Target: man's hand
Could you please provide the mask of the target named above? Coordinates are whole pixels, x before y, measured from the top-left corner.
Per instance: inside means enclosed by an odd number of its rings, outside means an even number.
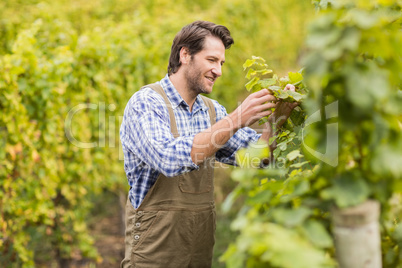
[[[275,124],[276,128],[280,128],[286,121],[289,117],[294,108],[300,104],[297,102],[292,103],[280,101],[278,101],[277,104],[276,108],[274,112],[270,117],[270,120],[271,124]],[[287,84],[283,91],[285,91],[289,90],[295,92],[295,86],[291,84]]]
[[[277,101],[276,103],[276,107],[274,113],[270,116],[268,121],[264,125],[264,129],[261,138],[268,142],[269,142],[269,140],[274,134],[286,121],[289,117],[294,108],[300,104],[296,102],[294,103],[290,103],[281,101]],[[290,90],[295,92],[295,87],[291,84],[286,85],[286,86],[284,90]],[[272,152],[275,147],[275,142],[273,142],[270,147]]]
[[[264,117],[272,114],[271,108],[277,107],[276,100],[277,100],[268,89],[263,89],[259,91],[251,94],[250,94],[236,110],[231,114],[232,118],[236,118],[234,121],[238,128],[241,128],[249,126],[256,122],[258,120]]]
[[[238,129],[251,125],[261,118],[272,114],[271,108],[276,108],[276,99],[269,90],[263,89],[248,96],[238,108],[233,112],[219,121],[208,129],[195,135],[191,152],[191,157],[194,163],[198,164],[214,154],[234,135]]]

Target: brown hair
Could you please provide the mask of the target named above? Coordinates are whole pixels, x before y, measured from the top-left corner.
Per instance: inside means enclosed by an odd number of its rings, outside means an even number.
[[[224,45],[227,50],[234,43],[233,39],[230,35],[230,31],[226,27],[222,25],[217,25],[211,22],[205,21],[196,21],[192,23],[183,27],[180,32],[177,33],[174,39],[172,44],[168,67],[168,74],[170,75],[177,72],[181,65],[180,58],[180,50],[184,47],[188,48],[190,55],[194,55],[203,49],[205,38],[210,35],[220,38]]]

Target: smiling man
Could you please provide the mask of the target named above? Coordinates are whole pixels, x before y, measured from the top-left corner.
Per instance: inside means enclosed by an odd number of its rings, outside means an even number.
[[[215,227],[215,214],[213,188],[213,172],[215,160],[228,164],[235,165],[235,154],[238,149],[246,147],[260,139],[268,140],[272,133],[269,123],[262,135],[247,127],[261,118],[271,114],[270,108],[276,108],[275,117],[288,117],[294,105],[278,103],[273,95],[266,89],[249,95],[236,110],[230,114],[217,101],[204,97],[200,93],[211,94],[215,82],[222,74],[222,66],[225,61],[225,51],[234,43],[229,30],[224,26],[205,21],[197,21],[182,28],[173,41],[167,75],[157,83],[145,86],[133,95],[126,107],[120,133],[124,156],[124,166],[130,188],[126,209],[126,243],[125,257],[120,267],[211,267]],[[294,90],[294,86],[288,85],[287,89]]]

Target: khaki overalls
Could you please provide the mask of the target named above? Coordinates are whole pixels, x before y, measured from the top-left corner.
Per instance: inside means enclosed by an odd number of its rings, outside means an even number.
[[[214,157],[203,162],[197,170],[174,177],[166,177],[160,174],[155,183],[146,195],[138,209],[134,209],[128,199],[126,207],[125,259],[121,262],[121,267],[135,267],[139,268],[148,267],[172,268],[197,267],[202,268],[211,267],[213,248],[215,241],[215,210],[213,190]],[[164,98],[169,111],[172,132],[175,138],[179,137],[176,123],[171,105],[162,87],[157,84],[147,85]],[[210,99],[202,96],[204,102],[209,109],[211,125],[215,124],[216,118],[214,106]]]

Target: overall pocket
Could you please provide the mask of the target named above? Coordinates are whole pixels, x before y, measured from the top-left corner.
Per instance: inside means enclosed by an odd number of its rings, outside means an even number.
[[[136,211],[134,219],[132,223],[133,227],[132,233],[133,249],[134,252],[136,248],[141,245],[141,244],[147,237],[152,230],[152,228],[154,224],[157,220],[159,213],[158,211]]]
[[[210,192],[213,188],[213,171],[215,162],[213,157],[206,160],[200,165],[198,170],[195,170],[188,173],[183,174],[179,176],[179,186],[180,190],[184,193],[199,194],[206,193]]]

